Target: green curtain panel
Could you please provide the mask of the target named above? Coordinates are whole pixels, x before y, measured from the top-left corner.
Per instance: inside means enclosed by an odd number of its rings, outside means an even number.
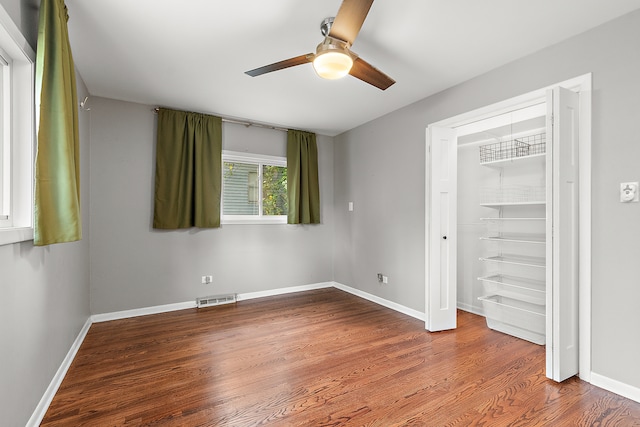
[[[312,133],[294,130],[288,130],[287,139],[287,178],[288,200],[288,224],[320,224],[320,203],[316,135]]]
[[[220,207],[222,164],[222,118],[209,115],[165,109],[159,109],[157,127],[155,190],[155,203],[153,227],[159,229],[179,229],[192,227],[207,228],[215,228],[220,226]]]
[[[78,104],[76,90],[75,69],[67,32],[67,10],[63,0],[41,0],[36,62],[36,99],[40,101],[40,113],[35,170],[34,233],[34,244],[39,246],[81,240],[82,234],[80,203],[80,174],[78,118]]]

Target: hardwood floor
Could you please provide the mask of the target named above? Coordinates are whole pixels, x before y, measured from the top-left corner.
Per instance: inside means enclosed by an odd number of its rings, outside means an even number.
[[[482,317],[459,311],[457,331],[427,333],[422,322],[333,288],[245,301],[230,305],[198,310],[193,309],[96,324],[92,326],[45,417],[41,426],[119,426],[123,425],[198,426],[340,426],[345,425],[390,426],[640,426],[640,405],[574,378],[557,385],[544,376],[544,348],[488,329]]]

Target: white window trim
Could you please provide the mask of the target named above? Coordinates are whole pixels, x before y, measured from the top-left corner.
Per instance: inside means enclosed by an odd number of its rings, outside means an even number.
[[[287,215],[272,216],[252,215],[223,215],[223,197],[221,197],[221,225],[254,225],[277,224],[287,224]],[[223,150],[222,157],[222,162],[233,162],[255,164],[259,165],[264,164],[286,167],[287,163],[286,157],[264,155]],[[222,191],[224,192],[224,187]]]
[[[10,184],[11,162],[10,125],[9,121],[10,117],[11,105],[10,101],[11,89],[10,85],[11,79],[11,71],[10,62],[6,59],[9,56],[0,48],[0,120],[2,132],[0,135],[0,227],[6,226],[9,221],[10,197],[11,191]]]
[[[0,219],[0,245],[15,243],[33,239],[33,174],[35,131],[35,103],[34,92],[35,70],[35,53],[4,8],[0,5],[0,46],[6,61],[10,63],[10,81],[8,87],[12,91],[8,105],[10,109],[6,131],[9,147],[5,152],[9,152],[9,201],[10,207],[8,219]],[[4,145],[4,140],[0,145]]]

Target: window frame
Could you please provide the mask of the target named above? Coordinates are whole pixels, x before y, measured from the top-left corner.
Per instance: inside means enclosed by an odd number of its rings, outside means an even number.
[[[6,227],[11,225],[10,219],[11,171],[11,162],[10,125],[10,95],[11,67],[9,61],[5,58],[9,57],[0,46],[0,228]]]
[[[263,215],[262,196],[262,165],[283,167],[287,168],[287,161],[286,157],[247,153],[223,150],[222,155],[222,185],[220,207],[220,213],[221,225],[229,225],[242,224],[246,225],[255,224],[287,224],[287,215]],[[259,204],[258,215],[224,215],[224,162],[234,162],[248,164],[254,164],[258,166],[258,196]]]
[[[0,218],[0,246],[33,239],[33,169],[35,146],[35,53],[4,8],[0,4],[0,54],[3,59],[3,75],[0,82],[2,93],[0,100],[0,119],[2,123],[0,134],[0,184],[2,188],[0,192],[1,202],[9,205]]]

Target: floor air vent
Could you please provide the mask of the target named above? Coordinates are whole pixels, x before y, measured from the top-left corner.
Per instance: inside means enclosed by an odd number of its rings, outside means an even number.
[[[214,296],[200,297],[196,299],[197,307],[200,308],[215,306],[224,304],[235,303],[237,300],[236,294],[230,294],[226,295],[218,295]]]

